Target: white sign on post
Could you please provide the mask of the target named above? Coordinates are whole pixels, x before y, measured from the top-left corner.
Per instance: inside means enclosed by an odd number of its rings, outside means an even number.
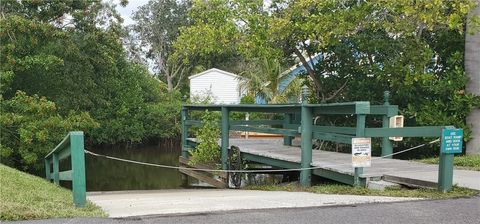
[[[352,167],[370,167],[371,165],[371,138],[352,138]]]

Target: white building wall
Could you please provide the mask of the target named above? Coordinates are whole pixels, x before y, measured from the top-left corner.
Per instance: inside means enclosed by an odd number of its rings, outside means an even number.
[[[241,97],[238,76],[231,75],[227,73],[217,69],[212,69],[198,75],[194,75],[190,77],[190,94],[191,98],[200,99],[204,99],[209,96],[213,99],[213,103],[220,104],[239,104]]]

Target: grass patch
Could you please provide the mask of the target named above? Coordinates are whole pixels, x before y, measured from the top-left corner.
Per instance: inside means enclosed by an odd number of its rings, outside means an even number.
[[[463,156],[455,156],[454,159],[454,166],[458,168],[472,170],[476,171],[480,171],[480,155],[465,155]],[[437,157],[435,158],[428,158],[417,160],[419,162],[430,164],[438,164],[439,162],[439,158]]]
[[[39,177],[34,176],[0,164],[0,220],[24,220],[52,218],[85,217],[105,217],[106,213],[99,207],[88,201],[85,208],[76,208],[73,203],[72,192],[69,190],[51,183]]]
[[[370,189],[361,187],[353,187],[348,185],[334,184],[326,184],[309,187],[302,187],[297,184],[290,183],[285,185],[270,185],[248,186],[244,189],[253,190],[276,191],[308,192],[322,194],[331,194],[354,195],[377,196],[402,197],[409,197],[433,199],[442,199],[464,197],[469,197],[477,195],[478,191],[460,187],[454,187],[452,191],[447,193],[442,193],[432,189],[425,189],[393,188],[387,188],[383,191]]]

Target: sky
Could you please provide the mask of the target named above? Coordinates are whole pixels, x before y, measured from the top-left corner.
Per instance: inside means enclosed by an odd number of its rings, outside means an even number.
[[[120,0],[114,0],[113,3],[114,3],[118,6],[116,8],[124,20],[123,26],[124,25],[125,26],[130,25],[134,23],[131,17],[133,14],[137,9],[139,7],[148,3],[149,0],[129,0],[129,2],[127,6],[125,7],[120,6],[119,4]]]

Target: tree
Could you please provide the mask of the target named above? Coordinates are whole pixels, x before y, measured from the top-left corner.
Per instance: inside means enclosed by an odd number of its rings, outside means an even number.
[[[36,95],[32,96],[27,96],[24,92],[18,91],[14,97],[6,101],[0,97],[0,129],[1,133],[0,144],[0,159],[4,164],[39,175],[44,166],[43,161],[44,156],[54,148],[64,137],[68,131],[75,130],[81,130],[88,131],[99,126],[87,113],[76,113],[72,111],[67,116],[61,116],[55,104],[45,98]]]
[[[396,104],[402,109],[401,113],[407,116],[407,125],[453,125],[464,128],[466,141],[471,137],[465,118],[471,110],[479,105],[480,98],[464,91],[467,80],[463,67],[464,37],[464,26],[467,13],[475,5],[469,0],[441,1],[430,1],[424,0],[412,2],[408,0],[390,1],[379,0],[369,1],[334,1],[286,0],[272,1],[271,7],[264,7],[262,1],[219,0],[215,1],[195,1],[191,11],[199,10],[201,14],[191,14],[193,23],[184,29],[174,45],[178,51],[193,55],[206,55],[227,52],[233,52],[249,60],[257,60],[267,55],[286,65],[299,61],[306,69],[305,80],[312,90],[311,102],[330,102],[368,100],[374,103],[381,103],[383,90],[391,90],[393,98],[391,103]],[[308,59],[318,54],[323,58],[316,64],[308,63]],[[209,36],[218,37],[219,41],[213,42]],[[207,32],[207,38],[201,38]]]
[[[300,96],[303,80],[299,78],[295,79],[286,86],[285,89],[281,89],[280,85],[286,74],[282,72],[286,71],[285,70],[277,59],[272,59],[265,58],[261,59],[257,59],[249,62],[241,63],[239,66],[244,69],[238,73],[244,78],[241,81],[241,86],[248,91],[248,95],[255,97],[260,97],[265,100],[269,104],[274,104],[287,103],[294,98],[297,103]]]
[[[227,52],[235,52],[247,58],[278,57],[279,61],[299,60],[306,69],[306,73],[312,86],[315,98],[320,102],[327,102],[337,98],[354,74],[332,72],[325,74],[307,61],[314,55],[331,45],[369,29],[376,30],[384,30],[390,34],[390,39],[401,38],[414,39],[419,40],[424,32],[439,27],[446,27],[458,30],[462,30],[462,19],[465,15],[465,10],[472,6],[469,0],[460,0],[453,2],[441,2],[419,1],[412,5],[409,1],[311,1],[307,0],[293,1],[287,0],[273,1],[269,8],[265,7],[263,1],[217,0],[215,1],[195,1],[192,8],[192,26],[184,28],[175,45],[177,50],[186,54],[195,55],[223,54]],[[328,77],[336,77],[340,85],[330,86],[323,85],[321,81]],[[415,44],[420,45],[420,41]]]
[[[183,1],[169,0],[150,0],[147,5],[142,6],[134,14],[133,18],[136,23],[131,27],[132,33],[139,40],[137,49],[143,51],[143,55],[152,60],[159,77],[165,80],[167,84],[168,91],[172,92],[174,89],[178,89],[183,80],[183,77],[189,72],[189,66],[183,63],[182,58],[173,57],[173,42],[179,34],[179,28],[188,24],[187,10],[190,8],[191,3],[187,0]]]
[[[145,67],[128,61],[120,39],[123,33],[115,14],[114,7],[105,3],[94,1],[81,2],[65,0],[63,1],[14,1],[2,2],[3,8],[0,29],[7,32],[0,32],[0,72],[2,83],[1,91],[5,100],[11,100],[19,90],[30,96],[37,95],[55,103],[57,111],[61,116],[68,116],[70,111],[87,112],[100,126],[87,131],[88,141],[95,143],[122,143],[139,142],[147,138],[175,137],[178,132],[178,112],[173,110],[179,108],[179,96],[175,93],[168,93],[165,84],[154,78]],[[149,124],[156,121],[163,122],[163,126]],[[165,112],[166,119],[157,116],[161,112]],[[72,16],[71,22],[61,18],[68,18],[67,14]],[[147,120],[155,116],[159,117],[154,120]]]
[[[480,25],[480,23],[478,20],[478,16],[480,16],[480,1],[476,0],[478,6],[470,11],[473,21],[467,21],[467,30],[465,36],[465,71],[470,79],[466,87],[466,91],[479,97],[480,95],[480,33],[478,29],[478,25]],[[467,118],[467,124],[471,125],[472,133],[472,140],[467,143],[466,154],[480,154],[480,108],[477,107],[471,112]],[[477,24],[474,23],[476,20]]]

